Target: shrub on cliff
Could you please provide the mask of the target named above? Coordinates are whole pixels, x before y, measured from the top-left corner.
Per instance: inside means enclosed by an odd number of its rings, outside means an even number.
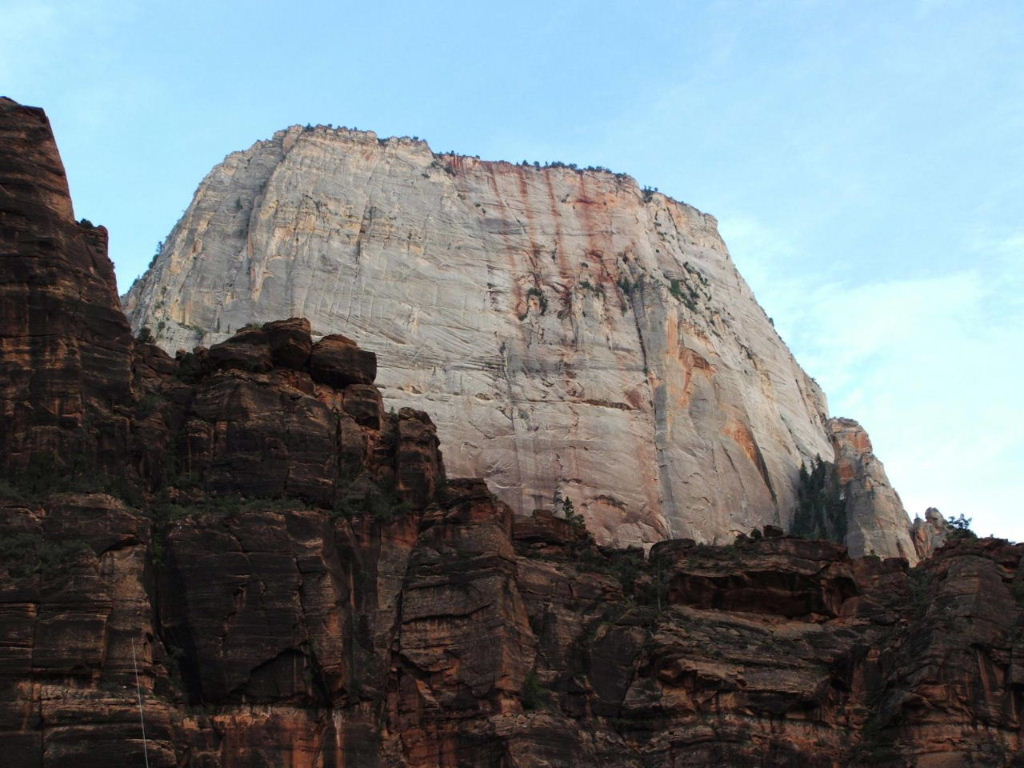
[[[561,508],[563,518],[578,530],[586,530],[585,519],[582,514],[576,512],[572,500],[567,497],[562,499]]]
[[[967,518],[962,514],[957,517],[953,517],[947,520],[948,530],[948,539],[953,540],[976,539],[977,535],[970,528],[972,518]]]
[[[833,465],[817,456],[808,469],[805,465],[801,465],[797,490],[797,503],[792,526],[792,534],[806,538],[825,539],[840,542],[844,541],[847,527],[845,502],[840,496],[832,475]]]
[[[37,574],[46,575],[64,568],[88,547],[84,542],[72,540],[57,541],[45,539],[40,533],[19,532],[0,536],[0,561],[12,578],[21,578]]]
[[[522,703],[524,710],[533,711],[541,709],[545,707],[549,704],[551,696],[550,690],[540,682],[539,678],[535,670],[531,670],[526,677],[522,691]]]
[[[10,471],[0,479],[0,494],[21,501],[37,500],[55,493],[106,493],[121,499],[131,506],[141,506],[144,502],[144,497],[139,487],[128,478],[111,474],[97,465],[93,459],[80,454],[70,461],[63,461],[50,452],[34,452],[22,471]]]

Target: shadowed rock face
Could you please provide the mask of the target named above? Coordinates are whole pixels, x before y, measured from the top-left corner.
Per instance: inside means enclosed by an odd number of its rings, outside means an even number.
[[[818,455],[832,460],[825,397],[793,358],[734,266],[712,217],[659,194],[646,192],[625,175],[560,167],[536,168],[433,153],[424,142],[402,139],[379,140],[374,133],[295,126],[230,157],[209,173],[151,269],[126,295],[126,308],[136,330],[147,326],[167,351],[220,341],[247,323],[292,316],[308,317],[316,333],[350,332],[380,356],[379,384],[387,404],[427,409],[435,420],[449,466],[455,474],[484,477],[497,495],[521,514],[551,504],[554,495],[570,498],[601,543],[648,544],[674,535],[727,543],[738,532],[768,524],[790,528],[800,466]],[[906,539],[907,516],[882,509],[877,520],[860,521],[882,533],[869,542],[856,527],[848,543],[856,553],[901,554],[894,538]],[[863,515],[871,516],[870,496],[862,497]]]
[[[421,507],[433,498],[445,475],[434,426],[427,415],[408,409],[384,414],[377,388],[364,382],[371,376],[375,357],[346,340],[339,355],[331,337],[313,344],[306,320],[290,319],[250,329],[208,350],[201,348],[174,361],[154,345],[137,344],[134,360],[135,386],[139,399],[133,422],[142,475],[150,488],[197,486],[214,493],[298,498],[323,507],[338,508],[388,497]]]
[[[107,234],[104,228],[76,222],[60,157],[44,112],[0,97],[0,422],[0,449],[8,466],[27,467],[34,453],[44,452],[112,469],[126,452],[129,428],[125,410],[131,402],[129,353],[133,341],[116,294],[113,267],[106,254]]]
[[[904,560],[850,559],[841,545],[786,537],[774,527],[721,548],[675,539],[643,551],[599,548],[585,530],[546,511],[518,518],[478,480],[446,480],[435,431],[427,415],[408,409],[386,414],[372,379],[375,359],[346,338],[312,342],[307,321],[295,318],[248,329],[220,345],[171,358],[154,345],[131,341],[113,320],[113,340],[91,349],[100,320],[117,314],[111,274],[103,291],[103,260],[80,239],[50,182],[22,202],[4,197],[4,221],[34,222],[4,240],[4,291],[31,311],[37,296],[50,303],[31,334],[0,329],[30,350],[4,381],[5,435],[0,460],[0,737],[5,768],[101,767],[142,764],[135,667],[143,699],[149,765],[165,767],[416,768],[479,766],[597,765],[627,768],[695,766],[1022,766],[1024,685],[1024,546],[993,540],[957,541],[911,571]],[[43,115],[0,101],[4,135],[42,141],[40,179],[57,166],[48,132],[26,133]],[[61,287],[61,277],[21,284],[10,275],[38,275],[35,262],[65,264],[82,280],[80,295]],[[54,427],[47,414],[59,403],[79,403],[83,420]],[[131,503],[104,493],[47,490],[120,481]],[[60,252],[43,256],[25,245],[46,236],[44,226],[61,234]],[[67,359],[32,339],[61,338]],[[33,456],[50,463],[43,476]]]
[[[344,337],[330,336],[314,343],[306,320],[279,321],[240,333],[229,341],[173,360],[157,347],[133,340],[120,307],[103,229],[74,221],[63,169],[44,112],[0,100],[0,248],[0,360],[1,470],[44,483],[49,476],[101,485],[117,481],[150,491],[184,482],[217,492],[299,497],[326,506],[364,503],[390,493],[410,504],[424,504],[444,475],[431,419],[410,409],[384,415],[379,394],[371,385],[376,371],[375,356]]]
[[[707,547],[675,541],[657,545],[646,562],[636,550],[601,550],[566,522],[547,517],[517,520],[477,482],[454,481],[438,501],[389,521],[367,514],[344,518],[285,502],[196,508],[177,520],[157,520],[105,495],[62,495],[39,502],[0,502],[0,536],[44,556],[41,561],[6,555],[0,568],[0,728],[6,766],[119,765],[142,759],[132,660],[133,643],[140,667],[151,766],[482,766],[591,765],[614,766],[1008,766],[1021,764],[1023,547],[996,541],[962,542],[909,573],[904,561],[852,560],[835,544],[786,538],[748,540],[733,547]]]

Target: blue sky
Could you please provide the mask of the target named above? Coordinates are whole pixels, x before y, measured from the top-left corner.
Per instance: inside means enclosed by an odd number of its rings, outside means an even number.
[[[47,109],[64,156],[79,216],[107,225],[122,290],[141,272],[208,170],[226,155],[291,124],[330,123],[428,139],[433,147],[493,159],[559,161],[610,167],[717,216],[735,260],[803,365],[825,387],[833,413],[861,420],[912,516],[928,506],[974,518],[974,529],[1024,541],[1024,409],[1020,392],[1024,365],[1024,5],[1014,0],[970,3],[959,0],[615,3],[583,2],[360,2],[15,2],[0,0],[0,93]]]

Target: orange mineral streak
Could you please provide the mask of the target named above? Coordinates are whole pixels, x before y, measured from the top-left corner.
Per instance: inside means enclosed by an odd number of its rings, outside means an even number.
[[[774,493],[767,467],[760,449],[751,431],[747,425],[735,419],[729,419],[723,431],[739,445],[757,470],[769,491]]]

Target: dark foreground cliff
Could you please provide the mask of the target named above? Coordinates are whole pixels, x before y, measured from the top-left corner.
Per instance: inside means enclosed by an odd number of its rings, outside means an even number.
[[[670,540],[649,551],[600,549],[579,525],[546,512],[517,518],[477,480],[447,480],[432,422],[418,411],[386,412],[374,385],[375,358],[342,336],[312,341],[306,322],[295,319],[248,329],[222,345],[172,359],[152,345],[131,338],[117,305],[102,229],[74,221],[60,162],[43,112],[0,101],[0,289],[2,293],[0,414],[0,740],[4,766],[194,766],[198,767],[485,766],[1021,766],[1024,671],[1024,546],[993,540],[956,541],[911,571],[904,560],[850,559],[839,545],[764,532],[721,548]],[[148,754],[144,755],[136,666]]]
[[[718,549],[665,542],[644,562],[637,551],[600,551],[569,523],[547,516],[515,521],[477,482],[451,483],[437,503],[386,521],[379,513],[344,517],[281,502],[202,505],[146,514],[105,495],[63,495],[42,503],[5,502],[1,511],[4,546],[15,541],[26,558],[5,551],[0,587],[0,733],[7,767],[142,765],[142,745],[132,663],[138,659],[151,766],[967,766],[1020,765],[1024,642],[1021,638],[1022,548],[995,541],[964,542],[909,572],[902,561],[849,560],[835,544],[787,538],[764,538]]]

